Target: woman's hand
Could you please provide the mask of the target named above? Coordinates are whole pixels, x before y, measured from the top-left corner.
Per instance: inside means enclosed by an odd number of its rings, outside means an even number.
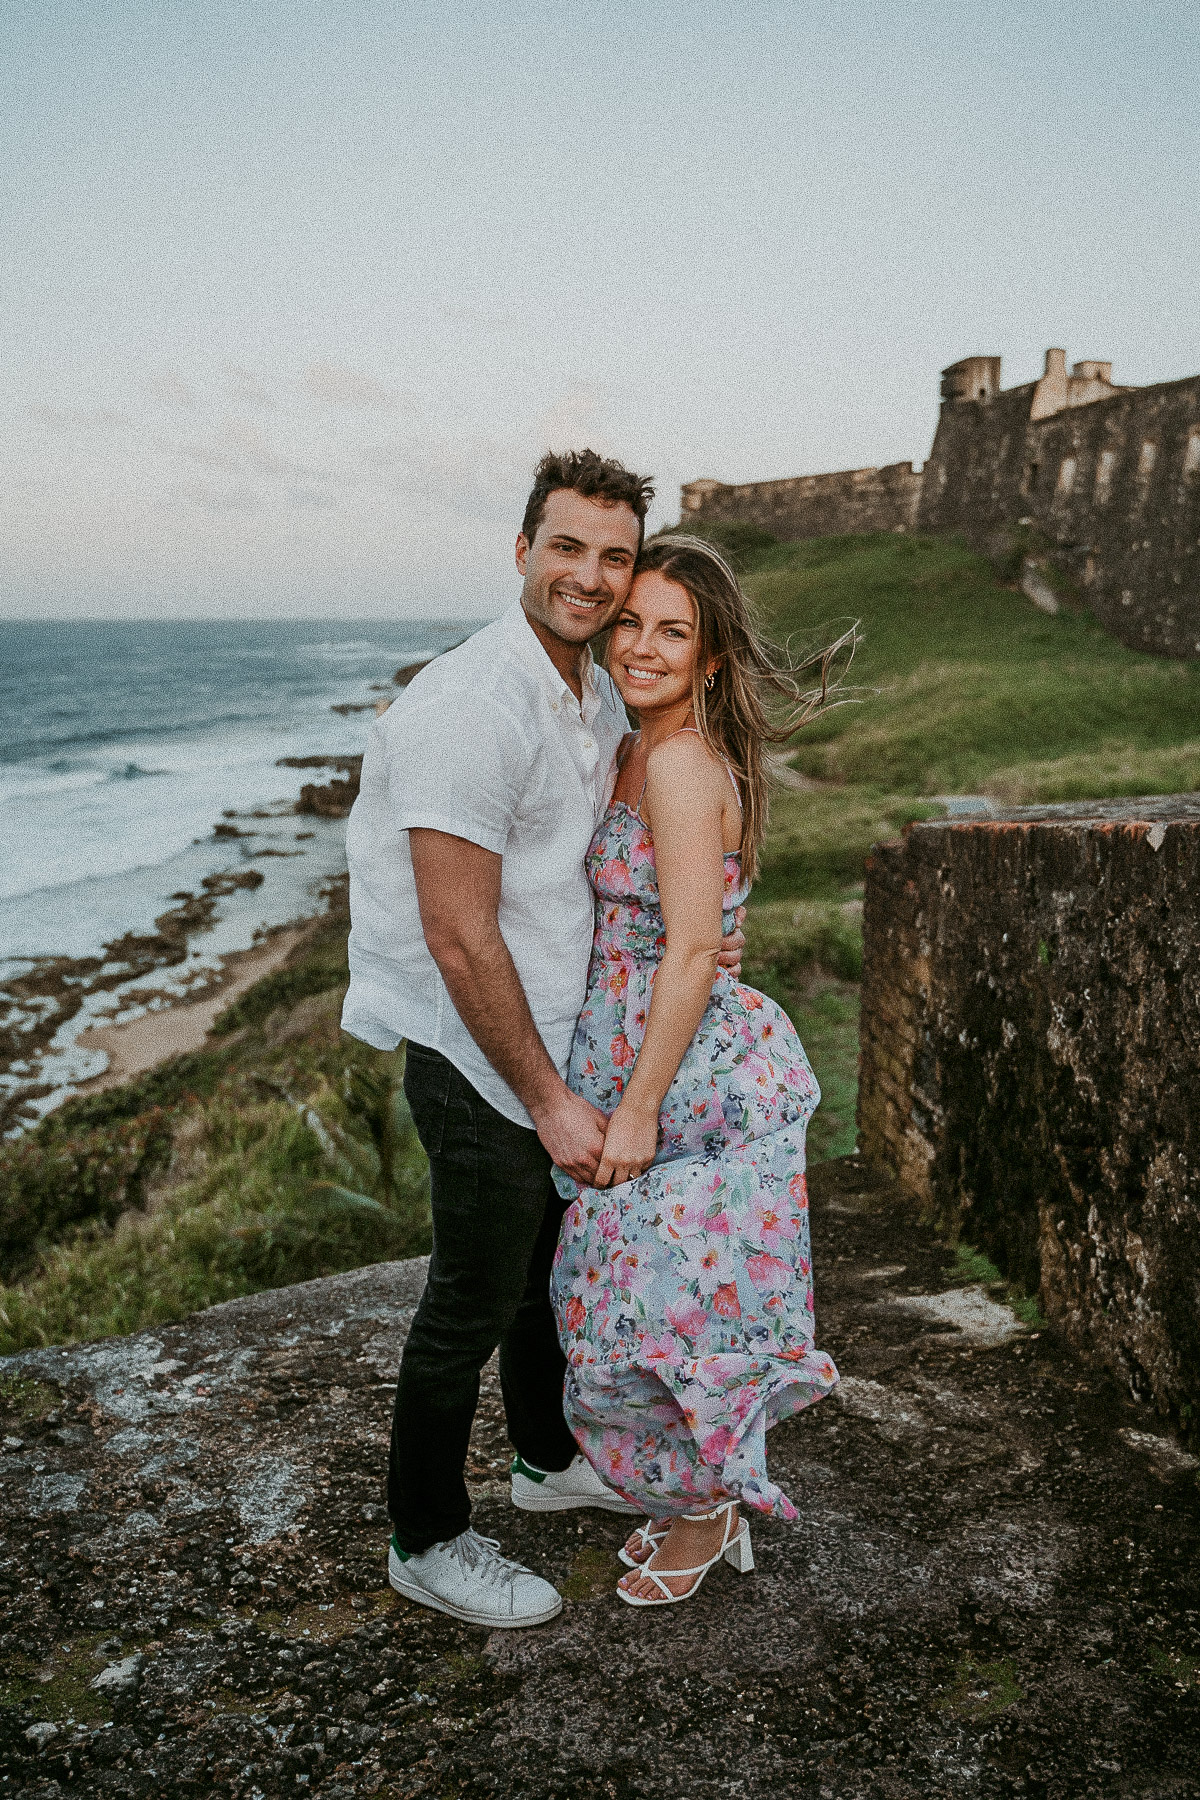
[[[602,1156],[592,1185],[601,1188],[622,1184],[643,1173],[653,1161],[658,1141],[658,1113],[641,1109],[623,1099],[609,1119]]]

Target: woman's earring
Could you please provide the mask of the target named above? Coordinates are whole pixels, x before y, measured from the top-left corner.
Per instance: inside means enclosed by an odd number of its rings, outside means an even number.
[[[704,683],[706,690],[711,691],[715,682],[715,672],[709,674],[706,678]]]

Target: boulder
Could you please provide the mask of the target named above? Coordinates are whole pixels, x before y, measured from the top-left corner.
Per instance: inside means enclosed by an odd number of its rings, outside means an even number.
[[[963,1276],[953,1252],[913,1219],[905,1195],[852,1158],[815,1168],[811,1178],[819,1342],[840,1364],[841,1389],[771,1432],[772,1466],[800,1511],[795,1525],[754,1517],[755,1573],[715,1569],[694,1599],[654,1621],[615,1600],[622,1520],[596,1512],[531,1515],[511,1508],[497,1370],[488,1368],[466,1468],[476,1527],[559,1586],[567,1604],[546,1628],[489,1633],[402,1601],[387,1587],[384,1473],[396,1362],[424,1280],[421,1261],[384,1264],[236,1301],[125,1339],[32,1351],[0,1364],[0,1522],[4,1678],[0,1754],[14,1794],[285,1800],[364,1796],[696,1800],[989,1800],[1192,1795],[1200,1755],[1196,1472],[1187,1457],[1172,1457],[1160,1422],[1057,1336],[1014,1319],[1002,1285]]]

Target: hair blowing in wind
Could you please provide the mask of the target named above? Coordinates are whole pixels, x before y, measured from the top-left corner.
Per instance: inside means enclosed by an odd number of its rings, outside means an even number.
[[[742,804],[741,860],[745,878],[755,880],[768,814],[766,748],[786,743],[816,714],[835,701],[860,637],[857,623],[832,642],[797,661],[763,635],[752,607],[728,562],[710,542],[666,532],[647,542],[638,563],[638,572],[654,570],[685,589],[697,609],[697,638],[693,677],[693,706],[697,727],[708,746],[730,766],[738,781]],[[703,673],[715,658],[718,664],[709,686]]]

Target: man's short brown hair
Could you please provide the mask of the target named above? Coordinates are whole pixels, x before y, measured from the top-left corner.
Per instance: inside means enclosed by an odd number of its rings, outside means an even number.
[[[559,490],[572,490],[587,498],[606,504],[625,503],[632,509],[639,523],[639,553],[644,533],[645,515],[654,496],[653,479],[633,473],[616,460],[603,458],[592,449],[559,453],[548,452],[536,466],[534,483],[524,514],[521,530],[528,543],[532,543],[543,517],[549,494]]]

